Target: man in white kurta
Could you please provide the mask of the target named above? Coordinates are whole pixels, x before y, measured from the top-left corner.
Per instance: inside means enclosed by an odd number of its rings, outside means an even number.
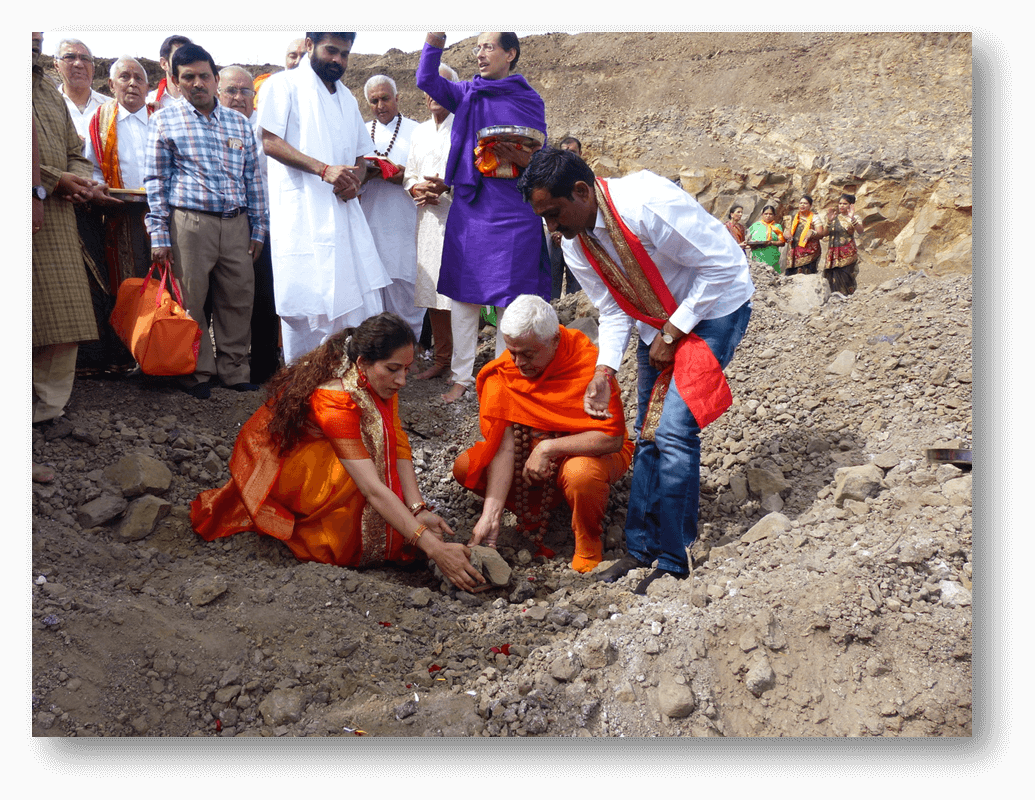
[[[419,125],[416,121],[402,116],[398,111],[398,94],[395,83],[388,76],[376,75],[367,81],[364,92],[374,117],[366,128],[376,157],[389,161],[401,171],[387,180],[379,171],[371,170],[361,192],[360,203],[366,217],[380,258],[393,283],[381,290],[385,310],[397,314],[411,327],[417,340],[421,335],[425,309],[416,307],[414,299],[417,266],[417,248],[416,241],[417,211],[414,202],[403,187],[404,172],[411,144],[411,137]]]
[[[330,33],[306,38],[307,54],[297,67],[268,82],[257,114],[268,163],[272,255],[276,306],[281,322],[285,363],[290,364],[325,341],[332,334],[384,311],[380,290],[391,281],[378,256],[367,221],[356,199],[363,173],[355,165],[374,150],[355,99],[341,81],[354,36]]]
[[[426,100],[432,117],[418,126],[413,133],[403,186],[416,202],[418,216],[417,239],[417,274],[414,298],[416,306],[429,309],[435,356],[433,367],[414,377],[421,379],[436,377],[449,371],[454,347],[450,324],[451,300],[437,292],[446,222],[453,196],[442,180],[450,150],[453,114],[426,95]]]

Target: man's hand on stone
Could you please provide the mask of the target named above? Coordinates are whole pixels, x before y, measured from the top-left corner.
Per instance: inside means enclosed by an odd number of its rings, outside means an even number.
[[[495,548],[500,528],[500,520],[492,515],[483,513],[473,528],[473,534],[469,544],[472,546],[480,545]]]

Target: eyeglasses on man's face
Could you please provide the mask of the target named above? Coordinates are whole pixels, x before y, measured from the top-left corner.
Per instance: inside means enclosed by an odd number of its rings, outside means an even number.
[[[484,50],[487,53],[492,53],[500,46],[492,42],[476,45],[472,50],[472,54],[476,56]]]
[[[252,98],[256,93],[253,89],[233,87],[227,87],[219,90],[221,94],[224,94],[230,97],[235,97],[240,95],[246,98]]]
[[[70,64],[77,62],[81,62],[84,64],[92,64],[94,60],[91,55],[72,53],[68,53],[59,57],[63,62]]]

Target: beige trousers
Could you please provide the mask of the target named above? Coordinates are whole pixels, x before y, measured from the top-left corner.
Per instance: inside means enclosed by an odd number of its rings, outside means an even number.
[[[172,243],[174,273],[181,283],[185,308],[202,329],[197,367],[193,376],[185,376],[183,383],[188,386],[206,382],[215,374],[227,386],[250,381],[249,353],[251,316],[254,294],[254,270],[249,252],[250,228],[247,214],[243,213],[232,219],[224,219],[175,207],[170,216],[170,232]],[[212,333],[215,339],[215,349],[204,314],[204,306],[211,287],[212,295]]]
[[[50,420],[61,416],[71,394],[74,382],[78,343],[72,342],[32,348],[32,423]]]

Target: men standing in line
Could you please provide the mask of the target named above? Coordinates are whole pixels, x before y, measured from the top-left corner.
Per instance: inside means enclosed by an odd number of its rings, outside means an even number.
[[[148,94],[146,101],[151,112],[167,107],[180,98],[181,94],[174,81],[171,63],[172,55],[178,47],[192,43],[188,37],[181,35],[173,35],[166,38],[161,46],[159,63],[165,74],[154,91]]]
[[[93,90],[92,86],[95,70],[93,57],[88,47],[82,42],[76,39],[65,39],[60,43],[55,61],[56,68],[62,80],[61,92],[80,139],[84,140],[87,134],[87,126],[96,109],[110,98]]]
[[[82,144],[62,97],[38,64],[43,36],[41,32],[32,32],[32,94],[33,132],[38,158],[38,182],[32,187],[33,207],[32,268],[32,420],[34,424],[55,420],[62,415],[72,391],[79,342],[97,339],[97,330],[89,286],[72,205],[105,199],[106,187],[91,180],[92,165],[82,156]]]
[[[258,258],[254,262],[255,291],[251,321],[251,334],[250,357],[251,383],[264,384],[279,368],[279,320],[275,307],[272,264],[268,228],[266,240]],[[238,111],[248,119],[254,130],[259,163],[264,189],[268,195],[268,161],[261,145],[261,131],[256,123],[257,116],[254,109],[255,88],[250,73],[241,66],[233,65],[222,68],[219,74],[218,92],[220,101],[224,106]]]
[[[307,54],[296,69],[282,73],[267,83],[258,113],[264,151],[269,157],[270,216],[277,311],[280,317],[285,363],[289,364],[324,342],[332,334],[384,311],[380,290],[391,282],[379,258],[364,213],[355,201],[366,172],[365,156],[373,154],[373,147],[356,100],[342,81],[356,33],[313,32],[306,35]]]
[[[485,304],[503,308],[519,294],[549,296],[549,261],[542,224],[522,201],[514,179],[528,163],[529,154],[546,139],[545,103],[523,76],[515,72],[520,56],[520,41],[514,32],[486,32],[479,35],[475,51],[479,73],[469,82],[452,82],[440,76],[438,69],[446,39],[445,32],[429,32],[417,71],[417,86],[454,114],[451,150],[444,178],[454,195],[448,220],[438,290],[454,300],[451,313],[455,366],[461,375],[443,399],[447,402],[457,401],[473,383],[473,368],[481,310]],[[535,131],[527,146],[501,141],[483,143],[479,131],[500,125]],[[504,349],[501,335],[496,337],[496,355]],[[470,359],[465,365],[457,363],[461,352]]]
[[[583,160],[571,152],[550,149],[535,153],[518,184],[525,198],[553,231],[562,233],[565,259],[600,312],[599,355],[596,370],[584,393],[584,408],[590,416],[606,419],[611,395],[618,390],[615,377],[636,319],[639,333],[637,443],[625,532],[628,554],[602,573],[600,579],[609,583],[657,559],[657,568],[638,583],[634,591],[643,595],[651,582],[667,574],[681,580],[689,575],[687,550],[697,537],[700,471],[700,431],[733,403],[723,372],[747,328],[754,288],[744,253],[719,221],[673,182],[645,171],[619,179],[597,179]]]
[[[417,275],[414,292],[414,301],[417,306],[428,309],[433,341],[434,359],[432,366],[414,377],[421,380],[436,377],[450,371],[454,351],[451,328],[451,299],[437,292],[445,231],[452,195],[442,178],[449,155],[453,115],[425,93],[427,105],[432,117],[419,125],[413,134],[405,172],[404,187],[417,205]],[[457,72],[443,63],[439,69],[441,75],[452,81],[459,80]]]
[[[189,43],[176,49],[172,57],[172,80],[183,99],[153,115],[150,123],[145,181],[150,209],[146,219],[152,242],[152,261],[171,265],[183,286],[185,307],[194,319],[203,322],[205,300],[212,287],[212,324],[217,355],[204,324],[195,374],[182,378],[181,388],[201,400],[210,397],[210,378],[216,374],[226,387],[243,392],[259,388],[249,380],[248,352],[254,281],[253,262],[259,257],[266,235],[267,206],[258,161],[254,131],[240,113],[221,106],[216,97],[217,80],[214,60],[203,48]]]
[[[364,92],[373,114],[369,131],[377,166],[368,168],[368,180],[361,193],[360,204],[365,215],[381,261],[392,282],[381,291],[385,310],[400,316],[412,329],[416,338],[420,338],[426,309],[416,307],[414,301],[417,256],[416,241],[417,208],[402,185],[411,144],[411,138],[418,125],[416,121],[404,117],[398,110],[399,97],[395,82],[386,75],[375,75],[366,82]]]

